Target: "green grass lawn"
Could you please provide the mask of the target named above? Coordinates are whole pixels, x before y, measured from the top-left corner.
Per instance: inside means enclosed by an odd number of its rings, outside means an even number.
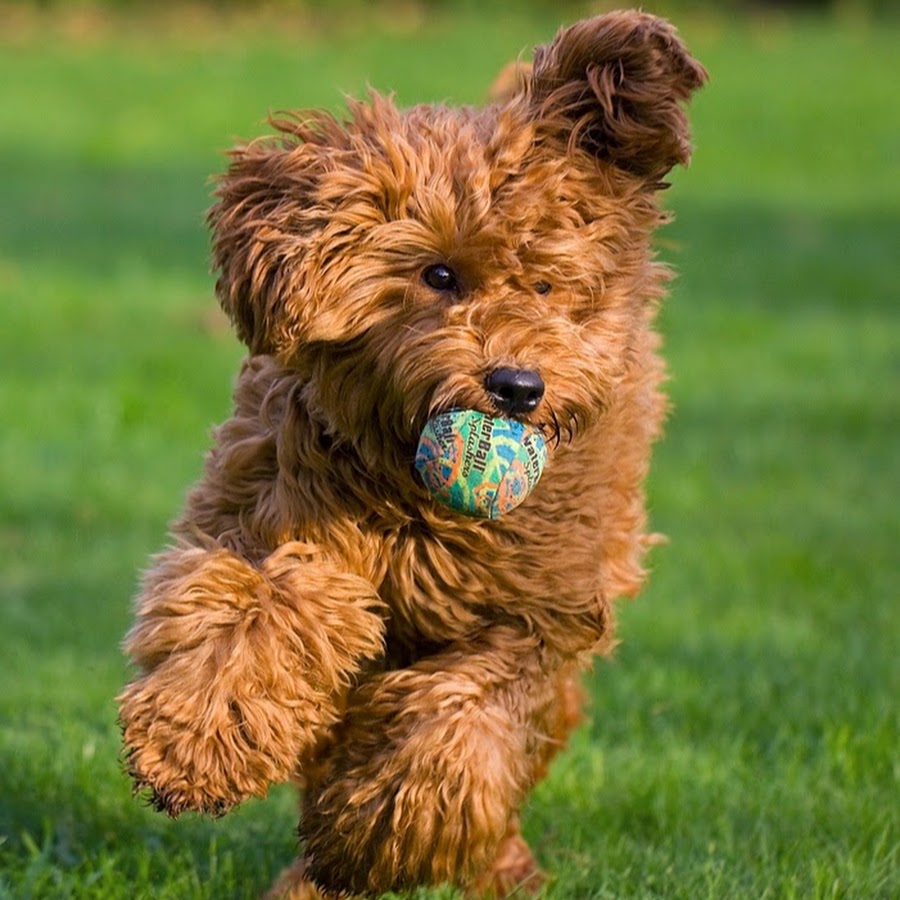
[[[685,20],[682,31],[713,77],[694,107],[697,155],[668,196],[679,218],[663,237],[664,251],[681,272],[663,317],[676,408],[650,482],[654,526],[672,537],[654,556],[651,586],[637,602],[621,606],[620,651],[595,669],[591,717],[527,808],[526,830],[553,879],[548,898],[884,898],[900,896],[900,727],[900,565],[900,319],[897,283],[900,248],[900,108],[896,94],[898,30],[777,19],[768,23]],[[394,88],[401,100],[477,101],[503,62],[554,32],[554,20],[457,15],[425,21],[411,14],[398,22],[208,28],[193,19],[163,28],[152,21],[96,30],[18,27],[0,42],[0,898],[232,898],[257,896],[294,852],[295,799],[285,787],[221,820],[167,820],[133,800],[120,767],[114,696],[128,675],[119,651],[138,571],[164,540],[165,527],[199,470],[210,427],[229,413],[230,384],[242,351],[215,311],[203,224],[211,174],[232,139],[257,133],[269,108],[339,104],[340,92]]]

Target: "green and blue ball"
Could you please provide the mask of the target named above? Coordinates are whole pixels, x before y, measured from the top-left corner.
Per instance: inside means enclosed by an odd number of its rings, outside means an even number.
[[[475,410],[454,410],[433,416],[422,430],[415,463],[416,468],[426,487],[437,501],[464,515],[492,519],[502,516],[521,504],[537,485],[547,459],[546,443],[540,432],[529,424],[506,418],[490,416]]]

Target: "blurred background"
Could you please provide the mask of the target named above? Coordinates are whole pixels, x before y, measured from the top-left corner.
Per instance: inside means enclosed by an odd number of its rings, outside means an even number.
[[[671,540],[653,554],[653,578],[640,600],[620,606],[620,648],[587,679],[594,699],[588,720],[526,810],[525,830],[552,875],[548,898],[696,897],[892,897],[900,895],[898,750],[900,334],[897,282],[900,253],[900,25],[893,0],[672,2],[643,4],[673,19],[712,77],[692,108],[697,153],[665,198],[678,217],[659,237],[660,254],[680,272],[661,319],[672,377],[673,414],[649,485],[653,525]],[[295,800],[285,787],[219,821],[163,819],[132,798],[121,769],[114,697],[129,675],[119,649],[138,575],[199,472],[212,425],[229,415],[231,384],[243,352],[214,303],[203,217],[228,145],[266,131],[269,111],[340,105],[372,84],[401,102],[480,103],[503,64],[551,38],[559,25],[608,7],[562,0],[452,2],[82,3],[0,3],[0,871],[0,898],[256,897],[294,853]]]

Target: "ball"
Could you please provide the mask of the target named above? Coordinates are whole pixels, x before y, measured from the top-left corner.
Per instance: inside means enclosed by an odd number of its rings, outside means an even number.
[[[492,519],[502,516],[521,504],[539,482],[547,457],[546,445],[542,434],[530,425],[511,419],[489,416],[475,410],[454,410],[436,415],[428,421],[422,431],[415,461],[416,468],[426,487],[437,501],[464,515]]]

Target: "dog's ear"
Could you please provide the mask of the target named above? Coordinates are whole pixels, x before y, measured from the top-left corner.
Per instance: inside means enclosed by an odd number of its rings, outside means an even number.
[[[531,63],[515,60],[505,65],[498,74],[490,88],[488,94],[489,101],[493,103],[503,103],[510,100],[527,88],[531,80],[533,67]]]
[[[533,111],[541,128],[548,129],[592,154],[646,180],[652,187],[663,187],[661,180],[674,165],[687,163],[691,152],[688,122],[682,105],[708,78],[705,69],[693,59],[669,22],[638,11],[619,11],[582,21],[560,31],[551,44],[536,48],[531,86]]]
[[[316,120],[277,119],[271,122],[283,135],[263,138],[231,150],[231,164],[218,180],[215,195],[218,200],[206,218],[212,230],[213,265],[217,274],[216,291],[221,306],[230,317],[240,338],[253,353],[275,353],[303,328],[305,275],[304,264],[312,237],[325,223],[324,211],[316,202],[316,192],[330,142],[344,134],[336,122],[323,115]]]

